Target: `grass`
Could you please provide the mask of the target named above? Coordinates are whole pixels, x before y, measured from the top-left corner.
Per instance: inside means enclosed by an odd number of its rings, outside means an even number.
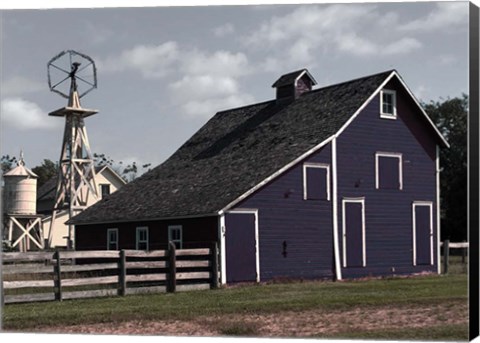
[[[33,331],[47,327],[55,327],[79,324],[108,323],[116,323],[132,320],[146,321],[173,320],[193,320],[200,316],[207,316],[237,314],[262,314],[281,313],[285,311],[304,311],[313,309],[330,310],[349,310],[357,308],[420,306],[467,302],[467,277],[464,273],[456,275],[437,275],[416,277],[336,282],[303,282],[283,284],[262,284],[213,290],[165,294],[141,295],[56,302],[6,305],[3,309],[3,329],[9,331]],[[426,334],[434,333],[440,338],[465,338],[466,326],[443,326],[426,330],[421,329],[413,330],[415,337],[422,337]],[[256,334],[256,327],[251,325],[225,323],[219,330],[223,335],[252,336]],[[410,339],[411,330],[402,336],[401,332],[387,330],[376,334],[375,338],[404,337]],[[371,332],[352,332],[350,337],[347,332],[345,337],[370,338]]]

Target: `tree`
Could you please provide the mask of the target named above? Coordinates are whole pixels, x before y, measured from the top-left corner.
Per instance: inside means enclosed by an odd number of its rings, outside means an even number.
[[[7,172],[16,166],[17,162],[17,160],[15,156],[10,156],[7,154],[8,155],[3,155],[0,159],[0,161],[2,173],[3,174]]]
[[[101,154],[93,153],[94,160],[95,166],[99,167],[107,165],[109,166],[126,181],[129,182],[133,180],[138,177],[139,168],[135,161],[125,167],[123,161],[116,162],[111,158],[103,153]],[[151,164],[150,163],[140,166],[142,174],[150,169]]]
[[[39,188],[49,180],[54,177],[58,177],[58,165],[55,163],[48,159],[44,159],[42,164],[31,169],[38,176],[37,183],[37,187]]]
[[[441,240],[448,239],[455,241],[462,241],[467,239],[467,128],[468,96],[463,94],[462,98],[458,98],[448,99],[442,102],[433,102],[423,105],[427,113],[450,144],[450,148],[442,149],[440,151],[441,174],[440,175],[441,199],[441,226],[442,230],[441,235]]]

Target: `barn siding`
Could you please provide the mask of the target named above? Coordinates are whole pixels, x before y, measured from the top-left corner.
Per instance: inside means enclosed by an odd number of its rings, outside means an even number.
[[[342,237],[342,219],[341,202],[344,197],[365,197],[366,247],[366,267],[354,268],[342,268],[343,277],[352,277],[374,275],[387,275],[428,271],[436,271],[437,258],[436,189],[435,166],[436,150],[435,139],[417,107],[396,80],[391,82],[384,88],[397,90],[397,120],[382,119],[379,114],[380,104],[379,95],[374,98],[342,134],[337,138],[338,192],[339,210],[338,214],[339,236]],[[413,266],[412,213],[412,201],[431,201],[433,205],[434,251],[434,266]],[[403,153],[403,190],[375,189],[375,155],[377,151]],[[340,256],[343,256],[343,245],[340,239]]]
[[[212,217],[206,217],[183,219],[176,219],[157,221],[146,221],[108,224],[77,225],[75,237],[77,250],[103,250],[107,248],[107,229],[112,228],[117,228],[119,236],[119,249],[135,249],[136,237],[136,228],[142,226],[147,226],[149,229],[149,250],[166,249],[168,245],[168,226],[173,225],[182,225],[183,248],[204,247],[213,242],[218,240],[218,217]]]
[[[323,200],[303,200],[303,162],[314,162],[331,164],[331,147],[330,143],[304,161],[299,163],[237,205],[234,209],[249,208],[258,209],[260,276],[260,280],[264,281],[279,278],[333,278],[332,201]],[[283,253],[283,241],[287,244],[286,257]]]

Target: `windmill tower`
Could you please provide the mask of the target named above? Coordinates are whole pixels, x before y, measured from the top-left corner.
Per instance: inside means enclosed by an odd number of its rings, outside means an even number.
[[[90,197],[98,198],[98,189],[95,179],[95,167],[84,121],[86,117],[96,114],[97,110],[81,108],[80,99],[97,86],[96,73],[96,68],[93,60],[88,56],[72,50],[68,50],[60,53],[48,62],[48,81],[50,90],[68,99],[67,106],[49,113],[50,116],[65,117],[65,126],[59,163],[58,178],[54,206],[48,234],[47,246],[51,246],[53,236],[56,229],[56,223],[59,213],[67,211],[69,219],[84,210]],[[67,244],[70,249],[74,249],[74,226],[69,224],[68,229]]]

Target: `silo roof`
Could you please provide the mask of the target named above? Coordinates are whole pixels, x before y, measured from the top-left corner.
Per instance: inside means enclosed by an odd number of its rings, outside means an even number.
[[[36,178],[38,178],[38,176],[28,168],[21,164],[4,174],[4,177],[9,176],[26,176]]]

